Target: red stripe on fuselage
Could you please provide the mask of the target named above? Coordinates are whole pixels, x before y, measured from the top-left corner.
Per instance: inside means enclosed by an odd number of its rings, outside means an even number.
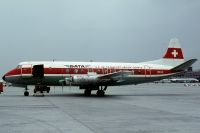
[[[116,72],[121,71],[127,70],[128,71],[132,71],[133,73],[133,75],[157,75],[170,74],[173,72],[170,70],[152,69],[110,69],[100,68],[102,69],[94,68],[44,68],[44,74],[56,74],[87,74],[89,72],[94,72],[98,74],[107,74]],[[21,68],[17,68],[15,69],[14,69],[5,74],[5,76],[11,76],[25,74],[32,74],[32,68],[27,68],[19,69]]]
[[[5,76],[7,76],[20,75],[21,73],[21,69],[14,68],[16,69],[13,69],[6,73]]]

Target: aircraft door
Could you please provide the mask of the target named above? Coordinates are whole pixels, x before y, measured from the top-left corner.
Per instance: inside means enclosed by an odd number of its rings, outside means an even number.
[[[33,77],[38,78],[43,78],[44,76],[44,65],[42,64],[40,65],[34,65],[32,71],[32,73]]]
[[[22,65],[21,68],[21,74],[22,78],[28,78],[32,77],[32,65],[30,64],[25,64],[27,65]]]
[[[145,77],[151,77],[151,67],[149,66],[144,66],[145,72]]]

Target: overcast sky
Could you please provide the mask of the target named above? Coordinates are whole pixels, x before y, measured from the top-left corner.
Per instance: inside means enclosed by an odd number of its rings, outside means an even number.
[[[184,50],[185,59],[194,58],[200,59],[200,1],[198,0],[0,0],[0,59],[1,63],[0,68],[0,75],[17,65],[20,61],[41,60],[54,60],[52,59],[67,61],[90,61],[88,60],[101,61],[128,62],[137,62],[155,59],[162,57],[168,45],[169,40],[175,37],[179,39]],[[195,68],[200,69],[200,61],[195,64]]]

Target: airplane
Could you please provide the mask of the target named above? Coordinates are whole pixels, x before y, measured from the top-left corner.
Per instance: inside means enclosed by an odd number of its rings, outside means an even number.
[[[173,78],[169,80],[174,83],[196,83],[200,81],[195,78]]]
[[[91,91],[96,90],[97,96],[104,96],[108,86],[134,85],[155,81],[167,78],[183,71],[189,67],[198,60],[196,59],[191,59],[185,62],[181,46],[178,39],[175,38],[170,40],[168,48],[166,52],[162,58],[157,60],[150,61],[138,63],[125,63],[103,62],[83,62],[61,61],[32,61],[22,62],[15,68],[7,72],[2,78],[6,82],[12,83],[12,86],[21,87],[25,87],[24,96],[29,96],[28,85],[32,85],[35,86],[34,93],[40,92],[41,93],[45,92],[49,93],[50,89],[50,86],[77,86],[81,89],[84,89],[84,96],[91,96]]]

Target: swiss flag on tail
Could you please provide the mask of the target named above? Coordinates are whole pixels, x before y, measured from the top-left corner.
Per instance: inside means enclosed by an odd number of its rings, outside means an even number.
[[[166,53],[163,58],[168,59],[184,59],[183,54],[181,47],[181,46],[178,39],[174,38],[176,39],[171,39],[169,45],[169,46]]]

